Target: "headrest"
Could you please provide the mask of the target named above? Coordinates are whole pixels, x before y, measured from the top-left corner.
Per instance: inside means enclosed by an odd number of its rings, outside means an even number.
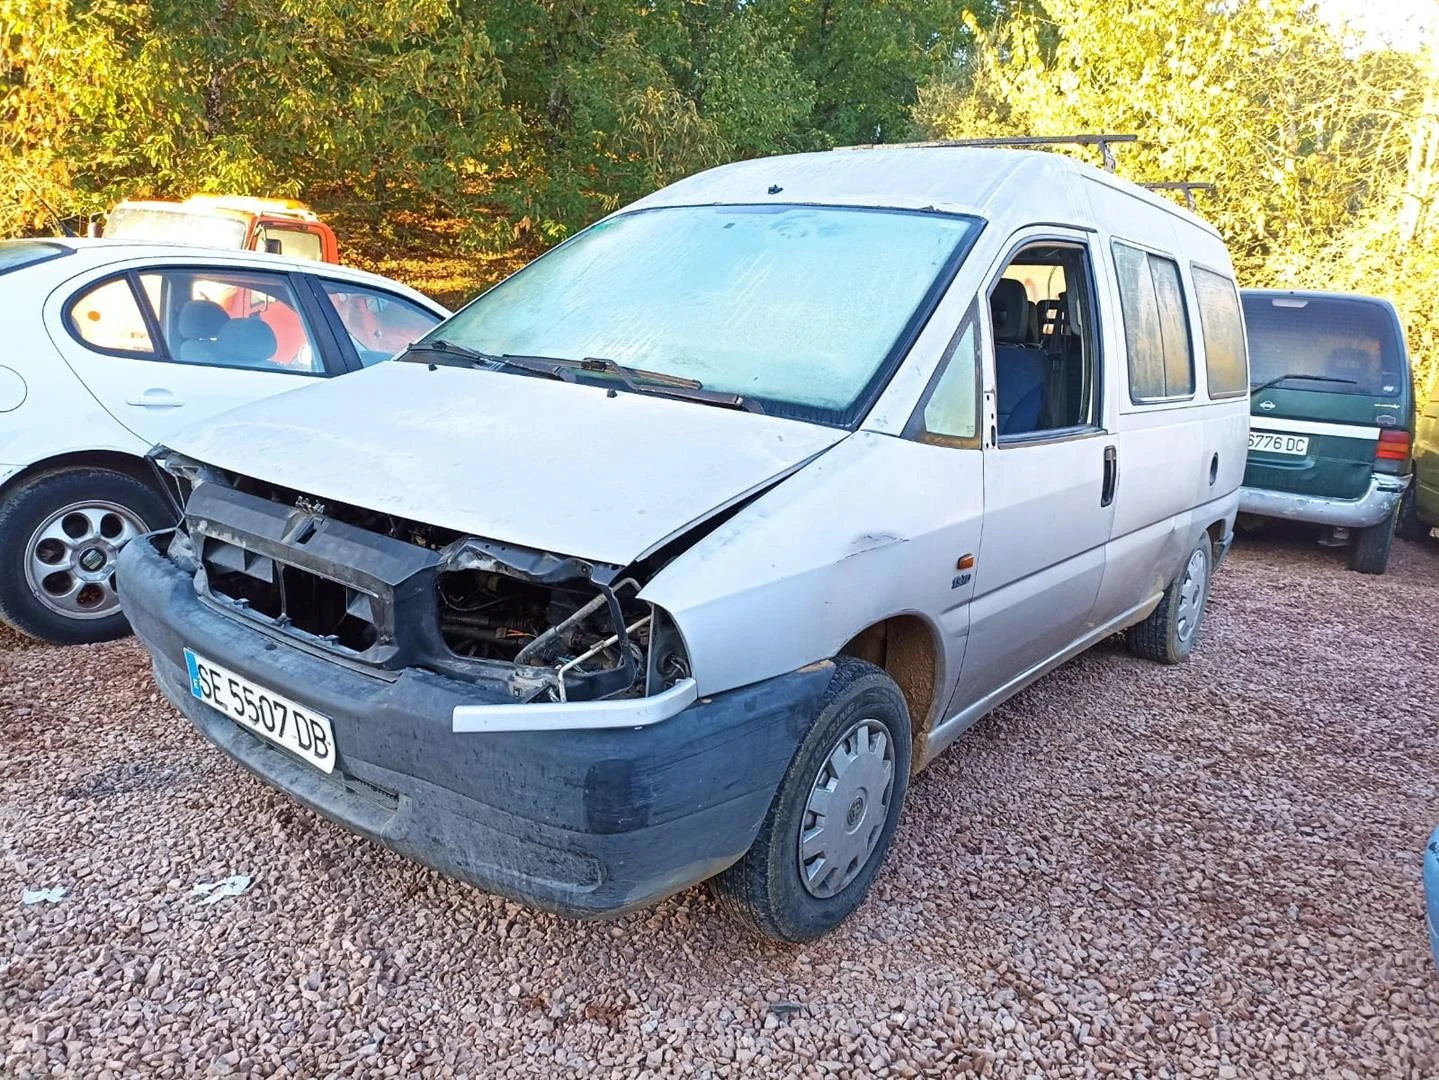
[[[232,319],[223,325],[216,338],[216,348],[222,361],[237,361],[245,363],[260,363],[270,360],[275,354],[278,342],[274,331],[257,316],[240,319]]]
[[[1013,279],[1003,278],[998,281],[990,298],[995,337],[998,343],[1007,344],[1023,343],[1028,340],[1031,315],[1027,292],[1023,283]]]
[[[188,339],[214,339],[221,328],[231,318],[218,303],[204,299],[189,300],[181,307],[178,319],[178,330],[181,337]]]

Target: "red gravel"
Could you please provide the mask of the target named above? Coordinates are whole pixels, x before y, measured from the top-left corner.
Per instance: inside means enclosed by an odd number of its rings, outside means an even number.
[[[889,860],[867,905],[832,937],[798,949],[757,941],[721,919],[701,888],[613,924],[573,924],[529,911],[449,880],[344,832],[266,788],[201,741],[152,689],[143,653],[133,642],[59,650],[0,635],[0,1057],[8,1076],[239,1073],[258,1075],[888,1075],[1399,1076],[1439,1076],[1439,979],[1427,954],[1420,876],[1422,846],[1439,813],[1439,546],[1400,545],[1384,579],[1345,572],[1341,556],[1293,539],[1244,543],[1218,578],[1198,655],[1186,666],[1162,669],[1105,645],[1061,669],[983,721],[915,784]],[[242,872],[255,878],[245,895],[198,907],[191,886]],[[59,905],[21,905],[21,889],[56,884],[71,890]]]

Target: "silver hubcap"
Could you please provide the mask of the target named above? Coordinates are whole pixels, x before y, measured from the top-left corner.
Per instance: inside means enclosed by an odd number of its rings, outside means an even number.
[[[865,719],[855,724],[839,739],[815,777],[801,824],[797,853],[801,879],[809,893],[820,898],[832,897],[849,885],[866,865],[877,844],[888,817],[894,777],[893,749],[887,728],[877,720]]]
[[[94,501],[71,504],[55,512],[34,531],[25,549],[25,572],[28,586],[44,606],[63,617],[78,619],[98,619],[115,613],[119,603],[114,580],[115,558],[122,546],[145,529],[133,511],[114,503]]]
[[[1187,565],[1180,589],[1180,599],[1177,618],[1177,636],[1181,642],[1188,642],[1193,635],[1201,616],[1206,594],[1208,572],[1207,555],[1201,547],[1193,552]]]

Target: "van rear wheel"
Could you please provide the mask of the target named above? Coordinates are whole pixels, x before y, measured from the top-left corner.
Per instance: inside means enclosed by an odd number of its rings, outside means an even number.
[[[1379,524],[1365,528],[1351,530],[1347,556],[1347,564],[1350,570],[1365,574],[1380,575],[1385,573],[1392,548],[1395,525],[1394,516],[1390,515]]]
[[[834,928],[860,906],[888,850],[906,794],[911,759],[910,722],[904,697],[892,679],[880,668],[852,657],[837,657],[835,671],[751,847],[741,860],[710,881],[722,909],[766,936],[791,943],[812,940]]]
[[[1207,604],[1213,561],[1211,542],[1206,532],[1191,552],[1180,572],[1167,588],[1158,606],[1145,620],[1129,629],[1126,635],[1128,647],[1138,656],[1161,663],[1175,664],[1187,659],[1194,649]]]

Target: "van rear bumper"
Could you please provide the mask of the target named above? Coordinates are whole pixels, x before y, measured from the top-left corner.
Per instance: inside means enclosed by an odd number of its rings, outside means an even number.
[[[1363,528],[1376,525],[1391,517],[1409,482],[1409,477],[1374,474],[1366,493],[1358,499],[1350,500],[1300,494],[1246,486],[1240,488],[1240,511],[1247,514],[1336,527]]]

